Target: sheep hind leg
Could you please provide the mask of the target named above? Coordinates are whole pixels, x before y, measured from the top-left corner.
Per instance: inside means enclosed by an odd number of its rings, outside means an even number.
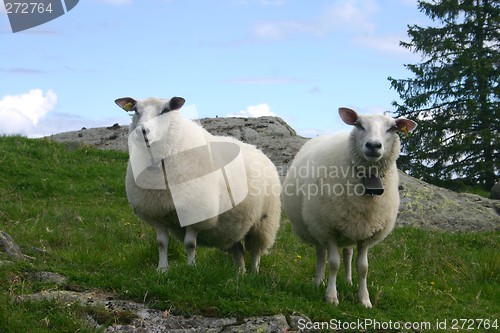
[[[315,284],[317,286],[319,286],[323,280],[325,275],[325,269],[327,254],[326,248],[323,247],[317,244],[316,249],[317,259],[316,263]]]
[[[159,256],[158,268],[157,269],[159,273],[168,271],[168,243],[169,233],[167,229],[162,227],[156,227],[156,237],[157,245]]]
[[[189,227],[186,228],[186,233],[184,239],[184,245],[187,255],[188,266],[195,266],[196,247],[197,231]]]
[[[358,282],[359,288],[358,293],[358,297],[361,303],[367,308],[371,308],[372,306],[369,296],[367,285],[368,263],[368,256],[367,258],[368,250],[368,246],[364,245],[363,243],[359,242],[357,247],[358,251],[356,261],[356,266],[358,277]]]
[[[336,278],[339,270],[340,264],[340,256],[339,249],[337,244],[333,242],[329,242],[328,247],[329,278],[328,284],[325,296],[326,303],[331,303],[336,306],[339,304],[336,285]]]
[[[260,263],[261,254],[259,250],[254,250],[252,251],[251,252],[251,272],[255,274],[257,274],[259,273]]]
[[[244,254],[245,256],[244,248],[241,242],[236,242],[228,251],[232,258],[233,262],[238,268],[241,273],[245,273],[246,269],[245,268],[245,263]]]
[[[345,278],[347,283],[352,286],[352,266],[353,248],[351,247],[347,247],[343,249],[343,256],[345,272]]]
[[[260,229],[253,227],[245,237],[245,247],[250,254],[251,258],[251,272],[256,274],[259,272],[261,255],[266,252],[265,251],[269,244],[269,240],[266,238],[264,233]]]

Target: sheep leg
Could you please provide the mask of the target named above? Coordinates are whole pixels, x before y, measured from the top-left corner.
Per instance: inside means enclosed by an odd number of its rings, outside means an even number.
[[[324,247],[317,245],[316,248],[316,252],[317,258],[316,265],[315,286],[319,286],[325,275],[325,269],[327,253],[326,249]]]
[[[188,263],[189,266],[193,266],[195,265],[196,245],[197,235],[197,231],[190,227],[186,227],[186,233],[184,239],[184,246],[186,250]]]
[[[260,251],[256,250],[255,250],[251,252],[251,272],[256,274],[259,273],[260,261],[261,256]]]
[[[325,296],[326,303],[333,303],[336,307],[339,303],[337,293],[336,283],[336,279],[337,275],[340,265],[340,256],[339,249],[337,244],[333,242],[329,242],[328,247],[329,278],[328,284]]]
[[[246,269],[245,270],[244,248],[241,242],[237,242],[229,249],[229,253],[231,254],[232,259],[234,263],[239,269],[241,273],[245,273]]]
[[[358,297],[361,303],[367,308],[371,308],[372,306],[369,296],[367,285],[368,263],[368,246],[359,241],[357,247],[358,251],[356,262],[356,266],[358,277],[358,282],[359,288],[358,293]]]
[[[352,266],[353,248],[351,247],[347,247],[343,249],[343,256],[345,271],[345,278],[348,284],[352,286]]]
[[[168,267],[168,243],[169,233],[167,229],[162,227],[156,227],[156,238],[159,256],[158,269],[157,267],[158,272],[163,272],[167,271]]]

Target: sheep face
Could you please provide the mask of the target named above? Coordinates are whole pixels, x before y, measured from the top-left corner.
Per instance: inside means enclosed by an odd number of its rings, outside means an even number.
[[[134,111],[134,113],[130,127],[130,133],[138,126],[152,119],[168,112],[180,109],[184,105],[185,101],[182,97],[174,97],[168,100],[153,97],[143,100],[137,100],[129,97],[126,97],[115,100],[116,104],[127,112]]]
[[[377,162],[391,155],[396,149],[396,154],[399,154],[399,138],[397,133],[402,132],[407,133],[415,129],[416,123],[410,120],[403,118],[394,119],[383,115],[372,115],[360,116],[353,110],[346,108],[339,108],[339,112],[340,116],[345,123],[354,127],[352,134],[354,141],[356,155],[363,158],[370,163]]]

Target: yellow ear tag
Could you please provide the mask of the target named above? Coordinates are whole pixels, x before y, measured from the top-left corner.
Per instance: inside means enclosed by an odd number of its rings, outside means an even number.
[[[123,105],[123,109],[126,111],[131,111],[133,108],[133,104],[130,102],[127,103]]]
[[[401,130],[405,135],[407,137],[409,136],[409,132],[406,126],[403,126],[401,129]]]

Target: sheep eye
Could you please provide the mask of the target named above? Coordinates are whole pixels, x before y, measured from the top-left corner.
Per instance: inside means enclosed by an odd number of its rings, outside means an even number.
[[[354,126],[358,129],[364,131],[365,129],[361,124],[357,123],[355,123]]]
[[[400,129],[396,126],[393,126],[386,131],[389,132],[393,133],[398,131]]]

